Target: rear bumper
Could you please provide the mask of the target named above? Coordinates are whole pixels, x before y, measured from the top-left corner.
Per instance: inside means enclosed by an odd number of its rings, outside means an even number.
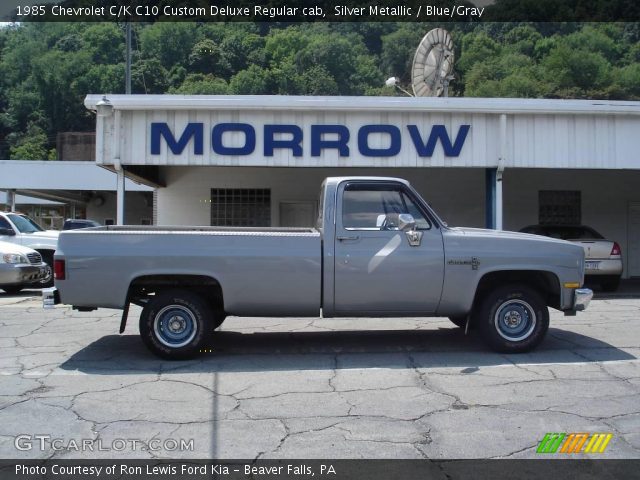
[[[42,290],[42,294],[43,308],[46,309],[54,308],[54,306],[61,303],[59,292],[54,286],[50,288],[46,288]]]
[[[594,259],[588,259],[584,262],[586,267],[593,267],[591,268],[585,268],[585,276],[615,275],[621,275],[623,268],[621,259],[604,259],[600,260]]]

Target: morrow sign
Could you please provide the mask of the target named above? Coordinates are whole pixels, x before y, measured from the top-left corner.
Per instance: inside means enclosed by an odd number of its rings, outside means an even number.
[[[348,126],[337,124],[315,124],[310,126],[307,133],[310,137],[310,156],[315,157],[321,156],[324,150],[336,150],[340,157],[349,157],[354,146],[363,157],[392,157],[398,155],[402,149],[404,131],[404,141],[410,143],[419,157],[432,157],[439,142],[446,157],[459,157],[470,128],[468,124],[460,125],[453,141],[445,125],[437,124],[432,126],[428,132],[421,131],[417,125],[406,125],[404,129],[394,125],[384,124],[373,124],[360,126],[355,134],[356,142],[351,141],[352,134]],[[205,148],[205,124],[197,122],[188,123],[181,133],[173,132],[166,122],[151,122],[150,151],[151,155],[160,155],[163,141],[174,155],[180,155],[190,144],[194,155],[203,155]],[[214,125],[209,133],[211,150],[217,155],[244,156],[253,154],[257,147],[256,127],[246,123],[219,123]],[[303,144],[305,133],[300,126],[293,124],[264,124],[262,128],[262,154],[266,157],[274,157],[276,150],[289,150],[294,157],[301,157],[305,154]],[[241,141],[232,143],[225,139],[225,135],[239,136]],[[387,140],[371,142],[373,135],[378,139],[384,138]]]

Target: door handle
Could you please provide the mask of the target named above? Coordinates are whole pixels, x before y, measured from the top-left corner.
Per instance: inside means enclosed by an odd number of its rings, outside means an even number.
[[[354,240],[358,240],[360,236],[356,235],[354,236],[336,236],[337,240],[342,241]]]

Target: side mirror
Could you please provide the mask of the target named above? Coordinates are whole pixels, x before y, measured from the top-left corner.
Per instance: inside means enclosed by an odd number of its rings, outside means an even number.
[[[9,228],[0,228],[0,235],[5,236],[15,236],[15,233],[13,229]]]
[[[416,226],[416,222],[414,218],[411,214],[406,213],[398,214],[398,229],[402,231],[406,231],[415,230]]]

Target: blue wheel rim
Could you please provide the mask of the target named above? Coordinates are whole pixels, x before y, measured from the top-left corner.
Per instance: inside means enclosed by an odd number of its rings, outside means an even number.
[[[517,299],[512,299],[501,304],[496,311],[494,322],[496,330],[501,337],[509,341],[515,342],[524,340],[532,334],[536,326],[537,320],[534,309],[527,302]]]
[[[171,348],[180,348],[190,343],[196,335],[197,331],[197,323],[194,315],[192,311],[186,307],[181,305],[168,305],[160,310],[156,315],[154,319],[154,331],[157,339],[164,345]]]

